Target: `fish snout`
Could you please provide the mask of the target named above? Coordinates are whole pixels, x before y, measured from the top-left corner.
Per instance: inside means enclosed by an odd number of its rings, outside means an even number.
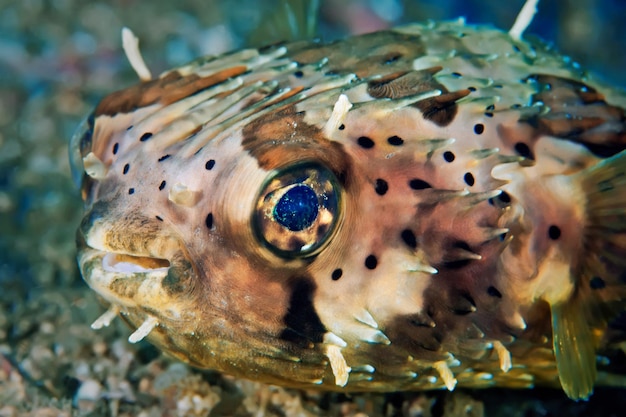
[[[151,308],[160,309],[164,304],[176,303],[175,298],[180,298],[181,293],[191,292],[195,272],[181,240],[158,219],[150,219],[138,213],[127,213],[123,215],[116,213],[115,206],[102,201],[95,204],[82,220],[77,233],[77,240],[79,248],[78,263],[83,277],[87,284],[109,302],[131,308]]]

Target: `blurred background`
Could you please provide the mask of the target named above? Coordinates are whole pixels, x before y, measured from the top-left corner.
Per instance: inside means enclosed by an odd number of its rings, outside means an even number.
[[[155,389],[158,372],[150,367],[161,357],[149,345],[127,346],[128,331],[122,324],[97,333],[87,327],[102,310],[78,275],[74,257],[74,232],[82,214],[77,191],[72,183],[67,154],[67,142],[78,123],[104,95],[138,81],[121,51],[120,28],[129,26],[139,38],[141,51],[153,75],[201,55],[214,54],[245,46],[256,46],[284,39],[290,32],[280,14],[282,0],[211,1],[207,0],[149,1],[127,0],[102,1],[84,0],[0,0],[0,416],[33,415],[50,408],[67,414],[72,408],[81,415],[136,415],[167,410],[168,387],[189,386],[209,397],[214,386],[206,373],[198,373],[179,366],[161,391]],[[626,0],[543,0],[527,34],[538,35],[608,82],[623,88],[626,84]],[[453,19],[463,15],[469,23],[488,23],[508,31],[524,2],[520,0],[448,0],[428,1],[406,0],[321,0],[316,35],[327,41],[354,33],[362,33],[413,21]],[[624,400],[624,391],[607,390],[597,395],[586,405],[569,402],[558,392],[531,391],[518,394],[473,394],[478,400],[455,393],[454,401],[479,413],[484,402],[487,408],[503,401],[512,406],[501,412],[513,416],[553,415],[550,407],[567,407],[582,416],[605,411],[603,398]],[[441,407],[440,414],[433,414],[432,406],[443,393],[424,399],[426,405],[414,406],[423,414],[410,414],[405,401],[379,397],[384,404],[397,402],[404,415],[455,415]],[[159,370],[171,372],[170,366],[164,358]],[[142,391],[139,387],[144,379],[149,387]],[[102,371],[103,363],[116,371]],[[150,399],[137,400],[145,391]],[[258,388],[249,388],[252,396]]]

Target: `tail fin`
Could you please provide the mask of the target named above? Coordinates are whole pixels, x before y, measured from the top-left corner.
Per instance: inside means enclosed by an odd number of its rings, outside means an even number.
[[[626,304],[626,150],[595,165],[575,175],[573,179],[580,185],[586,197],[586,220],[584,232],[583,252],[578,265],[574,265],[572,270],[576,279],[576,290],[572,299],[565,303],[551,306],[553,330],[553,343],[561,385],[568,396],[573,399],[585,399],[592,393],[596,375],[596,354],[597,332],[595,339],[593,329],[601,329],[617,314],[624,311]]]

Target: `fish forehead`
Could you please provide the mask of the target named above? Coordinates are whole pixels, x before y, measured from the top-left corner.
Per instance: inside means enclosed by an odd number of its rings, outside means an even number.
[[[174,297],[159,295],[160,304],[178,304],[178,311],[188,310],[187,324],[177,329],[166,313],[153,312],[161,323],[152,340],[190,362],[233,370],[246,365],[240,357],[232,365],[216,364],[195,339],[202,336],[212,352],[230,358],[229,346],[242,344],[269,362],[257,361],[259,375],[273,380],[333,382],[328,362],[338,358],[318,347],[332,334],[334,345],[351,344],[342,350],[344,359],[365,373],[376,367],[379,380],[369,386],[383,390],[389,379],[418,387],[448,384],[432,364],[453,364],[448,352],[462,350],[463,367],[481,363],[489,384],[500,365],[497,358],[485,359],[495,340],[508,342],[528,323],[538,330],[510,350],[523,350],[524,343],[533,345],[533,353],[519,363],[528,366],[551,363],[543,338],[549,337],[545,306],[533,304],[533,293],[516,281],[491,280],[501,269],[500,254],[507,248],[503,229],[518,220],[489,202],[500,188],[521,199],[527,190],[523,184],[544,175],[576,172],[598,160],[588,149],[589,138],[580,134],[570,141],[553,138],[558,127],[544,120],[543,103],[557,100],[544,91],[557,87],[557,99],[568,97],[573,104],[593,98],[594,88],[569,80],[583,77],[579,69],[541,46],[517,42],[497,30],[450,23],[409,26],[325,45],[303,42],[237,52],[215,59],[202,59],[104,99],[96,109],[91,152],[108,167],[107,177],[90,184],[86,194],[100,214],[99,224],[111,233],[94,233],[96,220],[84,222],[89,244],[132,252],[130,246],[146,248],[139,255],[156,255],[166,249],[192,262],[194,287]],[[267,178],[302,162],[318,162],[334,174],[341,186],[342,204],[340,226],[321,252],[306,260],[282,260],[259,242],[252,225],[255,205]],[[543,259],[538,251],[518,253],[541,239],[519,226],[520,246],[507,254],[511,269],[526,270]],[[520,159],[519,143],[525,144],[536,165],[493,175],[495,168]],[[267,357],[298,355],[302,364],[285,373]],[[456,268],[471,261],[473,255],[487,259],[480,267]],[[479,376],[460,374],[457,380],[480,386]],[[136,313],[128,306],[131,323],[140,324],[146,312]],[[160,245],[131,243],[145,233]],[[506,378],[529,381],[524,370],[516,370]],[[433,281],[434,266],[446,268],[443,279]],[[337,105],[345,99],[353,108],[339,115]],[[114,246],[111,236],[134,236]],[[487,307],[470,317],[477,304]],[[416,379],[416,370],[431,369]],[[193,315],[207,319],[198,324]]]

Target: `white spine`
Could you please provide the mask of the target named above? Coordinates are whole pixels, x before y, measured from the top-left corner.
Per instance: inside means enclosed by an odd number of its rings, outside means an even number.
[[[138,39],[129,28],[125,27],[122,30],[122,45],[128,60],[132,67],[139,77],[141,81],[148,81],[152,79],[151,71],[147,67],[139,50],[139,43]]]
[[[527,0],[522,8],[515,21],[513,26],[509,31],[510,36],[517,41],[521,40],[523,33],[528,27],[532,21],[534,16],[537,11],[537,5],[540,0]]]

